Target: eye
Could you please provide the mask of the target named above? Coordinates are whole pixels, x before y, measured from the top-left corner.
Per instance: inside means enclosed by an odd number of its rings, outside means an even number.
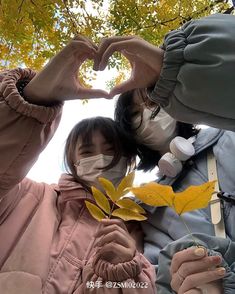
[[[89,157],[93,155],[93,154],[92,150],[83,150],[85,151],[80,151],[79,156],[82,158]]]
[[[140,111],[136,111],[138,110],[131,112],[130,116],[132,117],[130,118],[133,118],[139,115],[140,113]]]
[[[87,154],[91,154],[91,151],[84,151],[80,153],[82,155]]]
[[[114,147],[112,146],[108,146],[105,148],[105,152],[107,155],[111,155],[109,154],[113,155],[114,153]]]

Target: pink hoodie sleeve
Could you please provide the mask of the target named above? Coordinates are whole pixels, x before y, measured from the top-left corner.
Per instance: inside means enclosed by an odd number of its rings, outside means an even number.
[[[83,288],[80,293],[88,294],[91,293],[99,294],[104,293],[110,293],[114,294],[119,293],[127,294],[131,293],[135,294],[144,293],[152,294],[156,293],[155,284],[156,276],[154,267],[150,263],[142,254],[137,251],[136,254],[132,260],[124,263],[120,263],[115,265],[101,259],[97,260],[96,256],[90,259],[88,263],[85,267],[83,271]]]
[[[37,159],[40,153],[45,147],[52,137],[58,125],[60,119],[62,107],[61,104],[50,107],[39,106],[31,104],[24,100],[20,95],[15,84],[19,81],[30,81],[35,75],[35,73],[29,69],[22,69],[18,68],[0,73],[0,145],[0,203],[3,196],[7,194],[17,183],[21,182]]]

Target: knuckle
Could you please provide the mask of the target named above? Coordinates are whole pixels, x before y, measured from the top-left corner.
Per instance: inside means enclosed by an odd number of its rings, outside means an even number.
[[[114,226],[114,230],[116,231],[120,228],[119,227],[116,223],[112,226]]]
[[[76,51],[77,47],[78,47],[77,44],[78,44],[76,40],[74,40],[70,41],[70,43],[68,44],[68,48],[72,50],[72,51]]]
[[[180,268],[180,272],[182,276],[186,277],[188,275],[189,271],[188,265],[184,263],[183,263]]]
[[[185,279],[183,284],[185,285],[183,286],[189,289],[195,287],[193,286],[197,286],[195,284],[195,280],[193,276],[189,275],[191,276],[187,276]]]
[[[108,41],[108,37],[103,37],[100,41],[100,46],[103,47]]]
[[[115,248],[116,247],[114,242],[110,242],[107,246],[109,249],[110,250],[114,250]]]

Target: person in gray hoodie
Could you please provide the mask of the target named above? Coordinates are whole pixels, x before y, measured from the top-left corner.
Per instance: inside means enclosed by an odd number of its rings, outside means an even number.
[[[192,185],[199,185],[211,180],[211,162],[216,162],[218,181],[217,191],[220,198],[215,197],[208,207],[183,214],[183,219],[190,229],[198,244],[207,249],[201,260],[197,257],[197,263],[193,254],[183,250],[195,244],[178,215],[169,207],[146,207],[150,214],[147,221],[141,224],[145,233],[145,244],[144,255],[156,266],[157,278],[157,294],[180,293],[184,293],[192,288],[197,291],[196,286],[201,286],[210,293],[221,293],[232,294],[235,290],[235,230],[233,223],[235,212],[235,177],[235,133],[214,128],[198,129],[192,125],[178,122],[167,114],[163,109],[159,109],[152,105],[146,104],[145,89],[137,89],[120,95],[116,105],[115,114],[115,120],[119,122],[122,129],[136,142],[140,159],[139,168],[147,171],[158,165],[160,171],[156,181],[161,184],[171,186],[175,192],[180,192]],[[215,285],[215,289],[211,291],[211,282],[204,286],[206,281],[194,274],[199,272],[206,277],[211,267],[213,257],[216,264],[213,270],[214,279],[225,270],[224,278]],[[186,259],[179,255],[180,250],[189,256]],[[216,219],[219,214],[220,220]]]
[[[148,93],[148,99],[155,104],[160,106],[169,114],[178,121],[190,123],[200,123],[223,129],[235,130],[235,101],[234,97],[235,89],[234,77],[235,73],[235,56],[234,52],[235,44],[235,15],[215,14],[205,17],[189,21],[181,27],[168,33],[164,39],[163,45],[159,48],[136,36],[117,36],[103,39],[99,47],[98,52],[98,56],[96,56],[94,68],[97,70],[103,70],[106,66],[109,58],[115,51],[120,52],[128,59],[132,67],[132,72],[130,78],[122,84],[116,86],[111,90],[110,95],[112,97],[117,94],[126,92],[133,89],[140,88],[146,88]]]

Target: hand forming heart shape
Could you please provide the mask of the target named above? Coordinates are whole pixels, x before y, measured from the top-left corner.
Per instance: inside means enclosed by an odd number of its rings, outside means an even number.
[[[85,98],[89,99],[94,98],[111,98],[115,95],[132,89],[149,87],[155,84],[159,77],[163,56],[163,50],[160,49],[138,37],[131,36],[129,37],[112,37],[103,39],[98,48],[92,41],[84,37],[78,36],[66,46],[56,55],[50,61],[33,79],[25,88],[25,94],[29,99],[30,102],[46,104],[50,104],[56,101],[61,101]],[[79,70],[82,63],[88,59],[94,59],[94,70],[104,70],[110,57],[116,51],[122,53],[130,62],[132,69],[131,75],[129,79],[121,84],[114,87],[110,93],[100,89],[89,89],[81,85],[79,78]]]

